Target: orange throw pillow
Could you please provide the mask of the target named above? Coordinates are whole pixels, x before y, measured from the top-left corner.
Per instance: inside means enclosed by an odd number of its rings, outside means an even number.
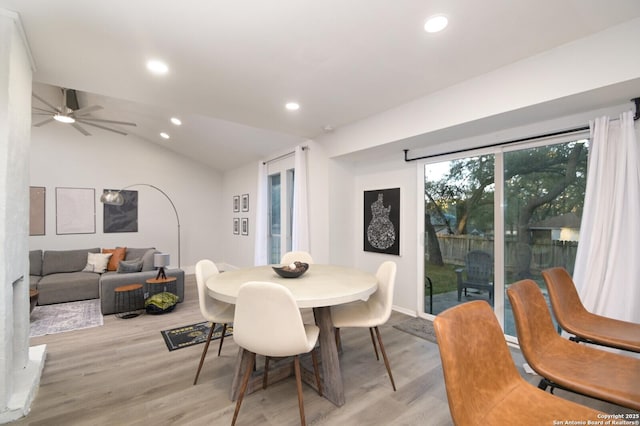
[[[118,267],[120,261],[125,259],[126,251],[126,247],[118,247],[114,249],[102,249],[102,253],[113,253],[110,259],[107,267],[107,271],[117,271]]]

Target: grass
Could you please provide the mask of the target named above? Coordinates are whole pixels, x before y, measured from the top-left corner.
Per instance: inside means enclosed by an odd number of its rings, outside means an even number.
[[[451,264],[446,264],[443,266],[436,266],[428,264],[426,266],[426,274],[431,280],[433,284],[433,294],[439,294],[457,290],[457,279],[455,269],[461,268],[460,266]]]

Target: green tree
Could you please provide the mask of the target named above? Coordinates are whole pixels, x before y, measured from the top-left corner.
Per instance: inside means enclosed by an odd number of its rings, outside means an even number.
[[[581,215],[586,175],[586,150],[583,143],[572,142],[509,152],[505,154],[504,164],[505,194],[507,223],[515,223],[517,239],[517,272],[520,277],[528,277],[531,258],[530,241],[530,223],[570,211]],[[425,212],[447,224],[447,232],[462,235],[476,229],[484,233],[491,232],[493,227],[494,183],[494,155],[484,155],[449,162],[449,170],[439,180],[425,181]],[[430,247],[429,259],[441,257],[439,245],[435,243],[436,247]],[[445,214],[453,215],[456,219],[455,229]]]

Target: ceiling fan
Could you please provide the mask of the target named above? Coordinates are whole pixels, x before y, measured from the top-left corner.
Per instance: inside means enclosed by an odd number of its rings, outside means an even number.
[[[72,89],[61,88],[62,96],[62,102],[58,108],[33,92],[33,97],[48,107],[49,109],[33,106],[33,115],[37,115],[50,116],[45,120],[34,124],[34,127],[40,127],[55,120],[59,122],[69,124],[85,136],[92,135],[79,124],[80,123],[124,135],[128,134],[121,130],[105,126],[105,124],[110,124],[130,126],[136,126],[136,123],[101,119],[90,116],[92,112],[103,109],[103,106],[95,105],[79,108],[76,91]]]

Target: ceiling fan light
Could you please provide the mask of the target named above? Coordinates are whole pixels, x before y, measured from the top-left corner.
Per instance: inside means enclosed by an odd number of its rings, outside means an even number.
[[[69,124],[74,123],[76,120],[72,117],[68,115],[58,114],[56,114],[52,117],[57,121],[62,123]]]

